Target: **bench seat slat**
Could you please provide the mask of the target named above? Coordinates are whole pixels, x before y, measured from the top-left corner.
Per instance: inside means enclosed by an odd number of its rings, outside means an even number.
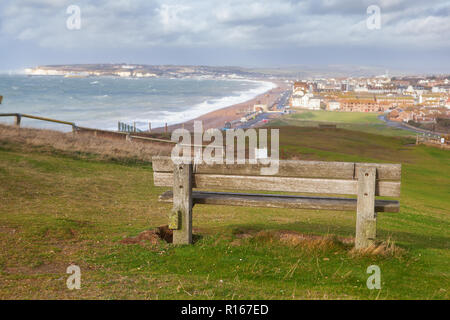
[[[285,195],[249,194],[235,193],[213,192],[193,191],[192,195],[194,204],[223,205],[255,207],[278,208],[289,208],[302,209],[325,210],[352,211],[356,210],[357,204],[357,199],[342,198],[320,197],[293,196]],[[375,212],[399,212],[399,202],[392,200],[375,200]],[[172,202],[173,198],[173,191],[167,191],[160,196],[159,200],[163,202]]]
[[[313,161],[297,160],[279,160],[279,164],[278,173],[273,176],[284,177],[319,178],[338,179],[356,179],[357,171],[361,168],[370,166],[377,168],[377,180],[400,180],[401,176],[401,164],[395,164],[365,163],[341,162]],[[203,163],[195,166],[195,172],[201,174],[231,175],[248,176],[261,176],[261,168],[268,167],[268,165],[264,165],[260,163],[254,164],[208,164]],[[170,157],[152,157],[152,163],[154,172],[173,172],[173,163]]]
[[[357,180],[322,179],[284,177],[262,176],[244,176],[224,175],[202,174],[197,173],[193,175],[193,188],[200,188],[207,189],[209,188],[233,190],[248,190],[271,191],[299,193],[333,194],[357,195]],[[400,182],[394,181],[377,181],[375,191],[377,196],[400,196]],[[154,182],[155,186],[162,186],[169,187],[173,186],[173,173],[154,172]]]

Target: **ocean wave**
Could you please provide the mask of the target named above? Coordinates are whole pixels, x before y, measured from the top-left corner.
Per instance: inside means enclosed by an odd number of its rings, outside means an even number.
[[[2,105],[3,112],[16,112],[34,114],[75,122],[78,126],[117,130],[117,121],[125,122],[130,124],[135,121],[140,128],[146,130],[150,120],[153,127],[162,126],[166,123],[173,124],[193,119],[212,111],[247,101],[275,87],[273,83],[261,80],[229,79],[201,79],[204,83],[191,79],[181,80],[157,79],[134,81],[132,85],[125,84],[130,80],[113,77],[79,79],[72,79],[49,77],[0,76],[0,87],[4,96],[16,96],[15,100],[11,98]],[[34,122],[33,126],[39,127],[45,123]],[[59,130],[60,126],[54,125],[55,129]],[[23,92],[18,97],[16,92]]]
[[[238,91],[234,96],[226,96],[221,98],[206,100],[200,103],[194,105],[190,108],[181,111],[161,111],[151,117],[152,127],[162,127],[166,123],[169,125],[175,124],[191,120],[206,114],[210,112],[234,105],[246,102],[278,86],[274,83],[265,81],[249,80],[241,80],[228,79],[231,81],[246,81],[260,84],[257,88],[253,88],[245,91]],[[147,129],[149,120],[140,118],[141,119],[129,119],[130,122],[142,123],[146,124],[144,129]]]

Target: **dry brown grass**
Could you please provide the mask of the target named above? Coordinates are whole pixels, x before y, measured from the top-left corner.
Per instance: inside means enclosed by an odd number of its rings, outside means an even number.
[[[79,156],[88,155],[94,155],[101,159],[108,159],[125,160],[129,159],[150,162],[152,156],[159,155],[168,155],[173,145],[169,144],[148,142],[132,141],[132,142],[112,137],[98,137],[88,132],[75,134],[71,132],[67,133],[57,131],[49,130],[26,128],[7,125],[0,125],[0,143],[4,145],[9,143],[15,146],[20,146],[21,150],[26,150],[30,147],[39,147],[46,151],[51,151],[55,150],[67,153],[75,153]]]
[[[267,230],[259,231],[249,230],[251,231],[241,232],[235,235],[239,241],[235,241],[232,245],[238,245],[242,244],[242,240],[247,241],[256,241],[266,243],[278,243],[287,246],[300,247],[308,251],[322,251],[334,249],[348,249],[353,246],[354,238],[345,238],[332,235],[324,235],[326,236],[317,235],[303,234],[295,231],[287,230]]]
[[[142,232],[134,237],[129,237],[121,240],[120,242],[123,244],[139,244],[143,245],[146,241],[153,245],[157,244],[162,240],[168,243],[173,243],[173,231],[169,228],[167,224],[162,226],[158,227],[153,230],[147,230]]]
[[[350,252],[350,256],[375,256],[394,257],[398,257],[402,256],[405,252],[405,250],[395,245],[394,241],[389,238],[385,241],[379,242],[372,245],[366,248],[362,249],[357,249],[353,248]]]
[[[400,257],[405,254],[405,250],[397,246],[390,238],[385,241],[380,241],[369,247],[362,249],[354,249],[354,237],[338,237],[334,235],[317,235],[303,234],[295,231],[287,230],[266,230],[262,231],[250,230],[240,230],[235,234],[236,238],[231,245],[241,245],[246,241],[255,241],[262,242],[266,244],[276,243],[281,244],[286,246],[299,247],[307,251],[318,252],[329,250],[341,249],[347,251],[351,257]]]

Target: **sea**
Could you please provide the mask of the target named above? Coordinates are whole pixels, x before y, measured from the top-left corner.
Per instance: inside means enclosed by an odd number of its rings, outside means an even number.
[[[78,126],[110,130],[117,130],[118,121],[132,125],[135,121],[137,127],[141,130],[148,130],[150,121],[152,128],[164,126],[165,123],[174,124],[190,120],[212,111],[249,100],[275,87],[274,82],[239,79],[212,79],[131,78],[99,77],[77,78],[69,78],[54,76],[0,75],[0,93],[3,97],[3,101],[0,105],[0,113],[21,113],[72,122]],[[72,129],[65,125],[22,118],[22,126],[68,131]],[[0,123],[13,123],[13,118],[0,117]]]

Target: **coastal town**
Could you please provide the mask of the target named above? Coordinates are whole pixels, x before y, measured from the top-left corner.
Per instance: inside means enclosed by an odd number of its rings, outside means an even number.
[[[234,113],[232,118],[228,117],[217,121],[217,125],[225,123],[225,127],[246,128],[259,123],[265,123],[274,113],[289,113],[304,110],[320,110],[340,112],[359,112],[378,113],[384,120],[394,122],[420,130],[442,134],[450,134],[450,75],[418,76],[390,76],[386,70],[384,75],[351,77],[319,77],[309,76],[302,80],[293,72],[281,75],[273,70],[258,70],[234,67],[155,65],[121,64],[68,65],[42,66],[24,69],[27,76],[62,76],[68,78],[101,77],[139,78],[216,79],[250,79],[275,82],[279,88],[246,103],[241,104],[239,111]]]
[[[438,132],[450,133],[450,77],[390,77],[386,75],[376,77],[360,78],[325,79],[297,81],[292,84],[292,93],[289,106],[298,109],[321,110],[349,112],[367,112],[384,114],[387,120],[404,123],[417,127]]]

